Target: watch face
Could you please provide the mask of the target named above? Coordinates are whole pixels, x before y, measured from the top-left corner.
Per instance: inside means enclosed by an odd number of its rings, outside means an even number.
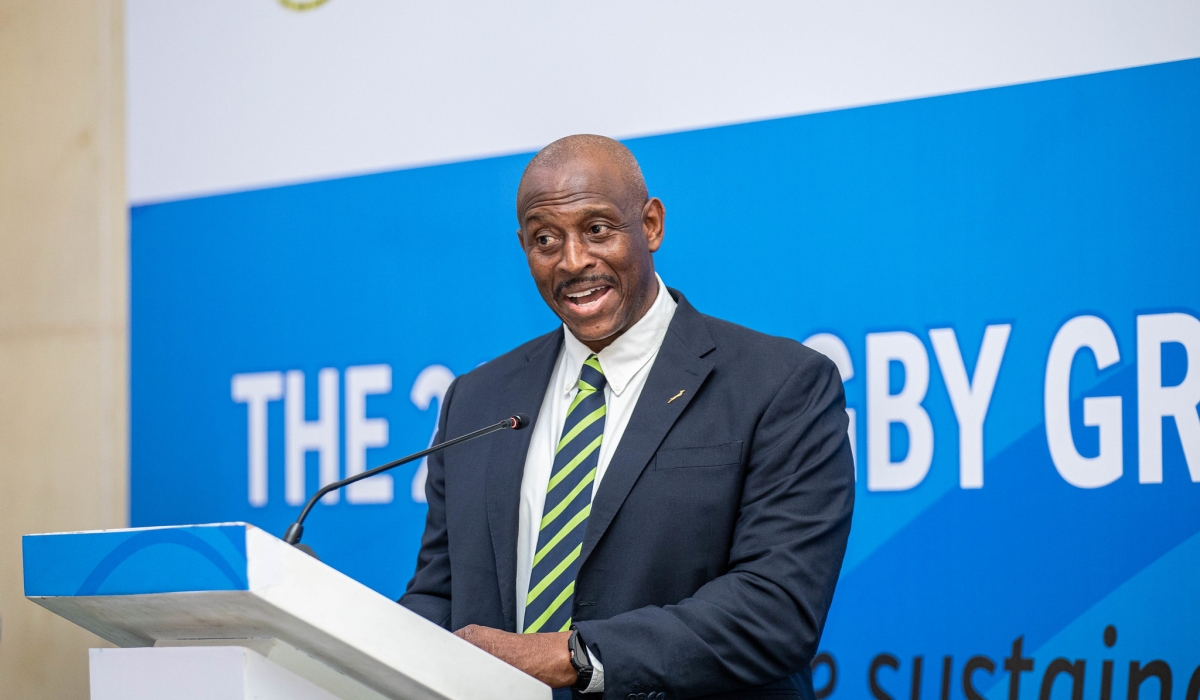
[[[583,656],[582,645],[579,640],[579,636],[577,632],[573,632],[569,639],[569,646],[571,654],[571,662],[577,671],[581,670],[583,665]]]
[[[571,654],[571,663],[581,678],[585,672],[590,678],[592,671],[592,666],[588,655],[577,631],[573,630],[569,640],[569,647]]]

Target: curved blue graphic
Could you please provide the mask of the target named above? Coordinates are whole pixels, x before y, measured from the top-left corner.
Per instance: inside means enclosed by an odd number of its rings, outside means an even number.
[[[244,571],[240,574],[210,545],[187,530],[164,529],[141,532],[120,544],[101,561],[77,590],[75,595],[82,596],[96,595],[102,586],[119,566],[136,554],[150,547],[162,544],[173,544],[182,546],[200,555],[210,562],[226,579],[234,589],[244,589],[248,587]]]
[[[244,526],[192,526],[134,531],[117,531],[26,536],[23,540],[25,591],[27,596],[78,596],[119,595],[248,589]]]

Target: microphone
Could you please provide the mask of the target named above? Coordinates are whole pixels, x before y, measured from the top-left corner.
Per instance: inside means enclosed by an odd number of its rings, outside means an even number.
[[[316,558],[315,550],[300,543],[304,530],[303,523],[311,510],[318,500],[328,493],[342,488],[353,483],[373,476],[455,445],[506,429],[519,430],[528,426],[530,421],[527,415],[517,413],[495,424],[438,444],[421,451],[338,481],[332,482],[320,488],[307,503],[296,520],[287,529],[283,537],[283,541],[296,547]]]

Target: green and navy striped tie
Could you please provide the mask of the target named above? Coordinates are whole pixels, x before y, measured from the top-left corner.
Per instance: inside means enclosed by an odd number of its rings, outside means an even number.
[[[603,438],[606,410],[604,389],[606,381],[596,355],[592,354],[583,364],[578,382],[578,392],[568,409],[547,489],[543,517],[540,522],[537,549],[534,558],[524,618],[524,633],[567,631],[572,623],[573,597],[581,550],[591,505],[593,486],[597,470],[599,450]]]

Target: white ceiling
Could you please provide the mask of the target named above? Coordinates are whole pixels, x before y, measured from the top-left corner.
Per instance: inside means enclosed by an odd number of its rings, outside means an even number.
[[[1180,0],[843,1],[819,0],[613,2],[601,3],[372,0],[334,0],[305,13],[286,9],[276,0],[206,0],[199,2],[127,1],[129,197],[135,204],[531,150],[568,133],[595,132],[621,137],[669,132],[1074,75],[1200,56],[1200,2]]]

